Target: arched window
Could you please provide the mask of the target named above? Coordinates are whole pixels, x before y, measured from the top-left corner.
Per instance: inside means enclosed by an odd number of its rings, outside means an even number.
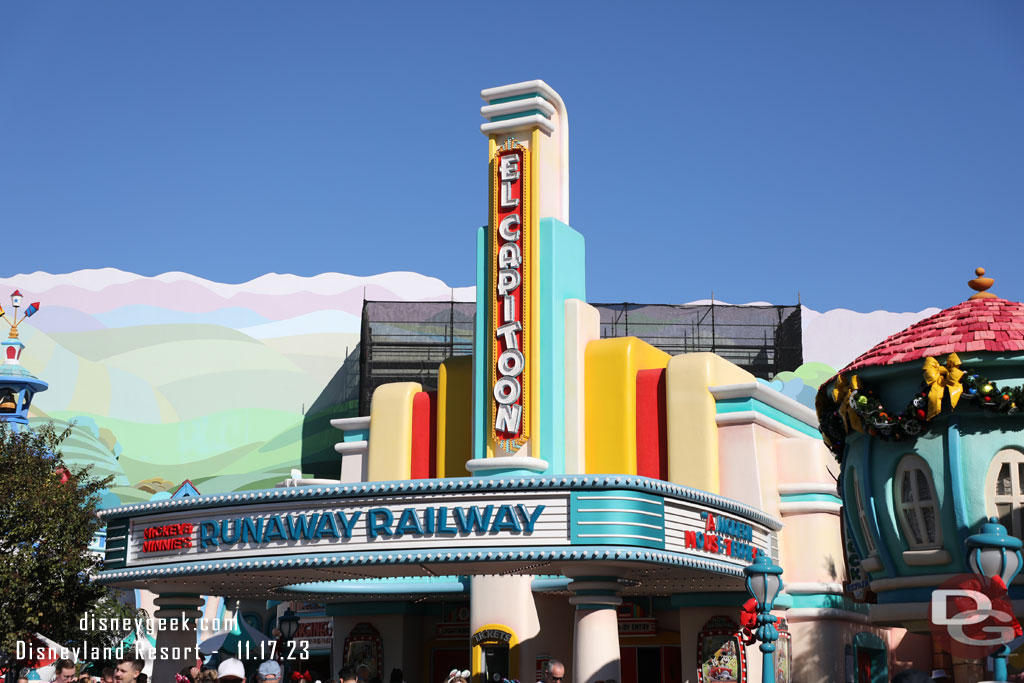
[[[930,468],[919,455],[909,454],[902,457],[897,469],[894,483],[895,505],[902,530],[910,548],[923,550],[941,547],[941,527],[938,503]]]
[[[1024,506],[1024,453],[1015,449],[1005,449],[997,453],[989,468],[986,487],[989,514],[998,517],[1000,521],[1012,535],[1020,538],[1024,532],[1024,520],[1022,520],[1022,506]]]
[[[877,552],[874,540],[871,531],[871,526],[868,522],[867,512],[864,506],[857,470],[851,469],[850,485],[853,490],[856,514],[859,524],[866,546],[867,556],[875,555]]]

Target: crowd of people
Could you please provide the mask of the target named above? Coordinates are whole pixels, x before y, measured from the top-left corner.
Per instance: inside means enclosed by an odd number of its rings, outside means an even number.
[[[202,668],[198,666],[186,666],[177,673],[174,681],[154,681],[154,683],[285,683],[283,670],[279,662],[272,660],[261,662],[254,676],[247,675],[244,663],[238,659],[230,658],[221,661],[216,668]],[[148,683],[148,678],[143,672],[145,661],[133,655],[128,655],[113,667],[104,668],[98,679],[85,672],[78,672],[74,661],[62,659],[55,662],[53,683]],[[373,676],[369,667],[364,664],[356,667],[345,666],[339,670],[337,679],[322,682],[307,675],[301,675],[302,683],[309,677],[308,683],[381,683],[379,678]],[[555,658],[545,662],[539,683],[564,683],[565,665]],[[471,678],[469,670],[453,669],[445,680],[437,683],[470,683]],[[388,683],[406,683],[401,669],[395,668],[391,672]],[[499,676],[493,683],[520,683]],[[16,683],[30,683],[26,677],[20,676]],[[617,683],[613,678],[596,683]]]

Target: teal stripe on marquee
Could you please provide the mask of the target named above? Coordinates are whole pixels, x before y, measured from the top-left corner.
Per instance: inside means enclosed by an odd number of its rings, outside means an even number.
[[[636,500],[608,499],[608,492],[596,490],[591,492],[579,492],[583,497],[582,508],[590,510],[595,509],[626,509],[641,512],[650,512],[662,517],[663,505],[660,500],[641,500],[631,492],[630,497]]]
[[[608,489],[610,490],[573,491],[570,497],[570,530],[572,543],[601,544],[628,544],[661,549],[665,548],[664,517],[664,502],[659,498],[638,491]]]

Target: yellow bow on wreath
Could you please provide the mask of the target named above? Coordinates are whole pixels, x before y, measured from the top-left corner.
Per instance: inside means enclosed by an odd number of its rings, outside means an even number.
[[[940,365],[936,359],[931,357],[926,358],[923,365],[925,383],[929,385],[927,419],[929,420],[941,413],[943,395],[948,391],[951,406],[955,408],[963,391],[960,381],[965,372],[960,369],[961,362],[956,353],[951,353],[947,358],[944,366]]]
[[[847,380],[841,373],[837,379],[832,394],[833,399],[839,407],[839,413],[845,424],[847,431],[854,430],[864,432],[860,416],[855,411],[851,402],[851,392],[860,389],[858,375],[853,375]]]

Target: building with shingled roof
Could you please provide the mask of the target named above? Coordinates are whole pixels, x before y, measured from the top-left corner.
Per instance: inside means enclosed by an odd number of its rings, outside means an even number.
[[[970,577],[966,540],[994,516],[1013,538],[1024,538],[1024,362],[1024,304],[999,298],[986,291],[994,282],[979,268],[970,286],[979,293],[893,335],[868,350],[819,388],[816,405],[823,438],[841,465],[839,489],[843,501],[846,526],[875,603],[870,606],[871,622],[877,626],[902,626],[914,632],[933,634],[934,668],[953,670],[956,681],[987,680],[982,661],[957,655],[957,646],[937,637],[929,610],[934,592]],[[1024,589],[1017,580],[1010,586],[1009,599],[1024,599]]]

